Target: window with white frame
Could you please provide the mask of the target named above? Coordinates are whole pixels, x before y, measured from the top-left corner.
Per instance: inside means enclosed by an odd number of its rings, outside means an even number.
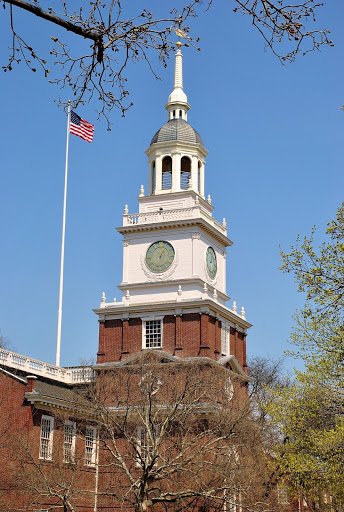
[[[163,324],[162,317],[156,317],[151,319],[142,319],[142,324],[143,328],[142,333],[142,348],[162,348],[162,326]]]
[[[156,441],[156,437],[159,432],[159,428],[156,424],[155,428],[154,426],[148,435],[147,427],[141,426],[137,426],[137,465],[141,466],[142,462],[149,463],[155,452],[154,448]],[[152,435],[153,439],[150,439]]]
[[[142,426],[138,426],[137,429],[137,451],[139,455],[138,460],[143,459],[144,461],[147,451],[147,432],[146,428]]]
[[[97,443],[96,445],[97,437],[97,431],[96,427],[92,426],[86,426],[85,437],[85,465],[90,466],[94,466],[96,462],[96,453]]]
[[[42,415],[41,422],[40,446],[39,455],[39,459],[52,460],[53,437],[54,423],[54,418],[50,416]]]
[[[230,354],[229,342],[230,340],[230,325],[223,321],[221,323],[221,353],[226,356]]]
[[[288,490],[286,486],[278,484],[277,488],[277,492],[278,502],[280,505],[287,505],[290,503],[289,499]]]
[[[72,463],[75,459],[75,453],[76,431],[76,423],[71,421],[66,421],[64,425],[64,434],[63,457],[63,461],[67,463]]]

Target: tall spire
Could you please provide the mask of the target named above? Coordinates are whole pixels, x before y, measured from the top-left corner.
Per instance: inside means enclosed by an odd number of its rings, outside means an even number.
[[[181,41],[177,41],[177,49],[175,57],[175,70],[174,85],[174,89],[178,88],[183,89],[183,78],[182,61],[182,57],[183,57],[180,49],[181,45]]]
[[[180,49],[182,44],[179,40],[176,44],[177,46],[177,50],[175,56],[175,65],[174,82],[174,86],[173,90],[169,96],[168,101],[165,107],[169,113],[169,120],[176,118],[181,118],[186,121],[187,119],[187,112],[190,107],[187,100],[187,96],[183,89],[183,77],[182,58],[183,56]]]

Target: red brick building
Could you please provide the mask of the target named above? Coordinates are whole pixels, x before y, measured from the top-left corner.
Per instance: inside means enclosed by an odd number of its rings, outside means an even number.
[[[101,382],[101,375],[110,374],[120,393],[110,392],[106,407],[115,409],[119,418],[139,397],[147,371],[146,358],[148,354],[156,371],[156,382],[170,381],[168,388],[177,394],[178,386],[187,381],[198,389],[199,396],[194,399],[203,421],[209,421],[210,412],[231,402],[237,412],[240,404],[243,411],[247,398],[246,334],[250,324],[246,321],[244,308],[238,313],[235,301],[230,309],[227,305],[229,298],[226,291],[226,250],[232,243],[228,237],[225,219],[219,223],[213,216],[210,196],[205,197],[205,160],[207,153],[200,136],[187,121],[189,106],[183,87],[182,70],[182,55],[178,44],[175,68],[174,87],[166,105],[168,120],[153,137],[147,150],[149,173],[147,195],[141,185],[139,199],[139,213],[131,214],[125,206],[122,225],[116,229],[123,235],[123,278],[119,288],[122,293],[121,301],[107,302],[104,294],[99,308],[95,310],[99,320],[99,345],[96,365],[91,368],[59,368],[0,348],[0,367],[1,423],[0,456],[5,463],[0,489],[0,510],[16,509],[20,506],[25,510],[57,510],[60,506],[73,511],[69,503],[78,503],[78,510],[113,510],[113,502],[104,493],[110,482],[114,497],[122,481],[116,472],[104,469],[107,456],[99,444],[99,413],[105,414],[103,408],[96,413],[93,405],[84,404],[94,402],[95,377]],[[123,443],[139,457],[143,447],[136,451],[133,439],[147,434],[136,417],[137,429],[126,431]],[[134,369],[136,395],[128,391],[126,405],[123,405],[125,390],[131,389],[127,377]],[[198,374],[202,390],[190,377]],[[212,393],[208,395],[204,388],[206,382]],[[182,485],[178,475],[174,482]],[[190,407],[183,402],[183,411]],[[149,499],[145,507],[153,505]],[[152,401],[155,392],[149,394]],[[103,424],[103,430],[111,428]]]

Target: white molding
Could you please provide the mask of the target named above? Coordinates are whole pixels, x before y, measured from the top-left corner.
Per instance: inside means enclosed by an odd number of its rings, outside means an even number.
[[[179,302],[177,307],[175,300],[138,303],[126,307],[118,303],[116,307],[110,307],[106,310],[102,309],[94,309],[95,314],[99,314],[104,315],[106,320],[120,319],[125,311],[129,313],[131,318],[141,318],[145,316],[157,314],[173,315],[175,308],[182,309],[183,314],[192,313],[200,313],[204,308],[214,316],[218,313],[229,323],[231,327],[235,328],[246,335],[247,329],[253,325],[247,321],[239,317],[230,309],[216,301],[216,302],[210,298],[195,300],[187,300]]]
[[[152,315],[148,317],[142,317],[142,348],[143,350],[152,349],[162,349],[163,345],[163,320],[164,316],[158,315],[160,316]],[[160,321],[160,346],[158,347],[147,347],[146,344],[146,323],[152,321]]]
[[[40,445],[39,443],[39,459],[44,460],[52,460],[53,445],[54,423],[54,417],[49,415],[42,415],[41,418]],[[44,421],[48,423],[49,425],[49,437],[47,438],[42,435],[43,433],[43,423]],[[47,456],[42,456],[43,446],[42,441],[45,441],[48,440],[47,447],[46,446],[47,452]]]
[[[147,278],[149,282],[160,282],[172,280],[172,276],[176,269],[179,261],[179,252],[174,246],[173,248],[175,252],[173,261],[170,267],[166,270],[162,272],[154,272],[147,267],[146,262],[146,253],[141,255],[141,267]],[[135,284],[133,287],[131,284],[131,288],[135,287]],[[159,242],[159,239],[155,240]],[[172,246],[172,242],[169,242]],[[152,245],[154,242],[152,240]]]
[[[204,232],[208,233],[216,240],[225,246],[230,246],[234,244],[226,235],[224,232],[213,225],[218,221],[211,222],[199,216],[199,217],[176,220],[147,223],[148,224],[140,223],[128,224],[123,226],[117,227],[116,230],[123,235],[130,233],[131,235],[140,232],[146,232],[158,230],[160,231],[169,229],[185,227],[187,228],[196,226],[204,230]],[[137,214],[141,216],[145,214]]]

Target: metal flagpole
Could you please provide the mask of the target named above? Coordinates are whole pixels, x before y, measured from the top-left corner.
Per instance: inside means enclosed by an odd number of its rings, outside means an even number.
[[[65,235],[66,210],[67,188],[68,164],[69,139],[71,111],[70,100],[68,100],[67,123],[66,155],[65,164],[65,172],[64,195],[63,213],[62,232],[61,254],[60,277],[59,296],[58,317],[57,336],[56,359],[56,366],[60,366],[60,358],[61,336],[62,314],[63,281],[64,271],[64,257]]]

